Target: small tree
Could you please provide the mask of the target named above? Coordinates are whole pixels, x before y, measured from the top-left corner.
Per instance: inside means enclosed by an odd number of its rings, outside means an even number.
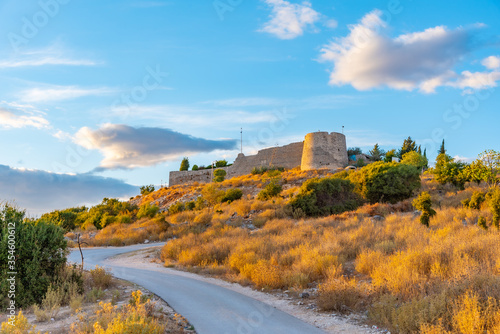
[[[415,199],[414,200],[412,204],[416,209],[421,211],[422,213],[420,217],[420,222],[424,225],[428,227],[429,227],[429,225],[430,217],[434,216],[436,214],[435,210],[432,209],[432,204],[431,197],[429,193],[424,191]]]
[[[438,149],[438,154],[446,154],[445,144],[445,140],[443,138],[442,143],[439,150]]]
[[[420,154],[416,151],[411,151],[409,152],[404,154],[402,158],[401,163],[402,163],[414,166],[418,168],[419,170],[426,167],[428,164],[427,158],[426,158]]]
[[[222,167],[226,167],[228,163],[227,160],[219,160],[215,162],[215,167],[219,168]]]
[[[221,169],[216,169],[214,172],[214,181],[216,182],[220,182],[224,181],[224,179],[226,175],[227,174],[225,170]]]
[[[380,149],[378,142],[377,144],[375,144],[373,149],[369,151],[369,153],[372,159],[376,161],[380,161],[385,154],[384,150]]]
[[[397,154],[395,149],[390,149],[392,150],[387,151],[385,155],[384,162],[392,162],[392,158],[395,157],[397,157]]]
[[[439,154],[436,159],[436,164],[432,171],[437,181],[442,184],[451,183],[461,189],[464,189],[464,186],[467,181],[467,177],[465,171],[466,164],[459,161],[455,161],[452,157],[446,154]]]
[[[486,197],[490,208],[491,213],[492,213],[493,224],[498,230],[500,227],[500,188],[496,187],[495,187],[489,191]]]
[[[179,171],[188,171],[190,166],[189,161],[190,160],[186,157],[184,157],[181,162]]]
[[[401,158],[402,158],[404,154],[412,151],[416,151],[417,149],[416,142],[412,140],[410,136],[406,139],[405,139],[401,148],[398,153],[398,157]]]
[[[155,191],[155,189],[154,185],[145,185],[140,187],[140,191],[141,195],[147,195]]]
[[[196,164],[192,166],[192,170],[195,171],[199,170],[198,164],[197,166]]]

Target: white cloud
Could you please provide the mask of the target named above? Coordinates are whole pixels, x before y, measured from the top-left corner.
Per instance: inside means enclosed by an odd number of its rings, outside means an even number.
[[[69,52],[65,50],[59,45],[54,45],[46,48],[28,51],[15,55],[15,58],[6,60],[0,60],[0,69],[5,68],[35,67],[40,66],[54,65],[75,66],[94,66],[98,64],[97,62],[89,59],[72,58],[67,55]]]
[[[490,56],[482,60],[482,65],[489,69],[499,69],[500,67],[500,56]]]
[[[328,28],[333,29],[337,28],[338,24],[338,22],[334,19],[330,19],[328,20],[323,24]]]
[[[0,128],[6,128],[4,129],[15,128],[34,127],[40,129],[49,127],[50,125],[49,121],[45,119],[44,114],[38,111],[31,106],[27,105],[23,105],[15,103],[8,103],[3,100],[0,104]]]
[[[478,82],[482,80],[487,86],[498,80],[496,74],[487,78],[481,74],[477,73],[472,74],[466,71],[459,75],[452,70],[461,59],[470,52],[470,43],[473,37],[471,30],[460,28],[451,30],[443,26],[434,27],[422,31],[405,34],[392,38],[386,35],[387,25],[382,19],[382,11],[374,10],[363,17],[359,24],[349,25],[350,33],[345,37],[336,39],[323,46],[319,60],[333,65],[330,77],[329,83],[333,85],[344,85],[349,84],[360,91],[384,86],[400,90],[411,90],[418,89],[423,92],[429,93],[434,91],[437,87],[443,86],[479,88]],[[488,66],[494,66],[494,59],[486,62]]]
[[[96,131],[87,127],[81,128],[74,136],[74,142],[89,150],[98,150],[103,154],[104,158],[97,170],[112,169],[130,169],[154,165],[166,161],[175,159],[186,155],[217,150],[233,150],[236,146],[236,140],[210,140],[194,137],[167,129],[159,128],[134,128],[129,126],[116,124],[106,124]]]
[[[306,1],[302,2],[302,4],[293,4],[288,1],[282,0],[264,0],[271,8],[272,12],[270,16],[270,20],[258,31],[271,34],[281,39],[293,39],[303,35],[305,29],[309,27],[314,29],[314,23],[320,20],[321,14],[312,9],[311,3]]]
[[[75,86],[49,86],[51,87],[37,88],[32,88],[21,92],[19,98],[27,102],[48,102],[59,101],[78,98],[88,96],[94,96],[107,95],[115,92],[115,90],[107,87],[97,88],[83,88]]]

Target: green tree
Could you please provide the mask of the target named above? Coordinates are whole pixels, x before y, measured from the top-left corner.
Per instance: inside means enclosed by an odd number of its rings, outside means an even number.
[[[478,160],[481,161],[483,169],[482,177],[484,181],[486,181],[491,188],[497,185],[499,181],[498,178],[498,174],[500,171],[500,152],[492,150],[486,150],[480,154]]]
[[[45,213],[40,218],[46,221],[50,221],[61,227],[67,231],[73,230],[84,222],[81,218],[82,214],[86,213],[88,209],[84,206],[78,207],[61,210],[56,210],[49,213]]]
[[[394,203],[411,197],[414,191],[421,186],[419,170],[414,166],[403,164],[393,162],[393,163],[376,162],[366,166],[361,169],[351,172],[347,178],[356,185],[356,191],[359,193],[371,203],[382,202],[389,202]]]
[[[192,170],[195,171],[199,170],[198,164],[197,166],[196,164],[192,166]]]
[[[465,170],[466,164],[460,161],[456,161],[450,156],[446,154],[439,154],[436,159],[436,164],[432,171],[437,181],[442,184],[450,183],[456,186],[461,189],[464,189],[464,184],[468,181],[467,176]]]
[[[299,190],[299,193],[288,203],[294,213],[300,212],[308,216],[315,216],[335,214],[341,213],[345,211],[354,210],[362,204],[363,200],[358,194],[354,193],[354,185],[348,180],[336,178],[324,178],[322,179],[314,178],[305,181]]]
[[[64,238],[64,230],[51,222],[43,220],[32,220],[24,219],[26,213],[8,205],[4,205],[0,210],[0,296],[0,308],[5,309],[8,301],[7,297],[10,284],[7,280],[11,275],[7,274],[13,271],[17,273],[15,277],[16,295],[15,299],[17,308],[24,308],[42,301],[50,284],[56,281],[59,273],[66,264],[67,244]],[[15,260],[15,264],[9,261]]]
[[[139,219],[144,217],[153,218],[159,211],[159,207],[155,205],[151,205],[151,203],[146,203],[142,205],[141,206],[137,213],[137,218],[139,218]]]
[[[493,224],[498,230],[500,227],[500,188],[498,187],[494,187],[488,192],[486,198],[492,214]]]
[[[420,170],[426,167],[428,164],[427,158],[426,158],[417,152],[415,151],[411,151],[409,152],[404,154],[402,158],[401,163],[411,165],[419,169]]]
[[[189,161],[190,160],[186,157],[184,157],[181,162],[179,171],[188,171],[190,166]]]
[[[412,140],[410,136],[406,139],[405,139],[401,148],[398,153],[398,157],[401,158],[402,158],[404,154],[412,151],[416,151],[417,149],[415,141]]]
[[[413,200],[413,205],[416,209],[421,211],[422,213],[420,217],[420,222],[424,225],[428,227],[429,227],[429,224],[430,218],[436,214],[435,210],[432,209],[432,203],[430,193],[423,191],[417,198]]]
[[[392,158],[395,157],[397,157],[397,154],[395,149],[390,149],[392,150],[387,151],[385,155],[384,162],[392,162]]]
[[[147,195],[155,191],[155,189],[154,185],[150,184],[152,185],[148,185],[142,186],[140,187],[140,191],[141,195]]]
[[[438,151],[438,155],[441,154],[446,154],[445,144],[445,140],[443,138],[442,143],[439,150]]]
[[[227,160],[219,160],[215,162],[215,167],[219,168],[222,167],[226,167],[228,164]]]
[[[369,153],[372,159],[376,161],[380,161],[385,154],[385,151],[380,148],[378,143],[376,143],[373,149],[369,151]]]
[[[220,182],[224,181],[226,174],[227,174],[225,170],[221,169],[217,169],[213,172],[214,174],[214,182]]]

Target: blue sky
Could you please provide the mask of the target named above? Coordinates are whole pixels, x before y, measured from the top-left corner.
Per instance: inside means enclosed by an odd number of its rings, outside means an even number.
[[[426,148],[432,160],[443,137],[450,155],[472,160],[485,149],[499,149],[500,14],[498,1],[335,1],[313,0],[308,2],[277,0],[144,1],[134,0],[109,1],[46,0],[25,2],[1,0],[0,8],[0,200],[12,200],[32,214],[75,205],[97,203],[104,197],[126,198],[137,193],[140,185],[166,183],[169,170],[177,170],[182,156],[188,156],[192,164],[202,165],[223,157],[232,162],[239,150],[240,127],[243,127],[244,153],[251,154],[262,148],[302,140],[306,133],[319,130],[340,132],[344,126],[348,144],[368,150],[377,142],[385,149],[398,148],[408,135]]]

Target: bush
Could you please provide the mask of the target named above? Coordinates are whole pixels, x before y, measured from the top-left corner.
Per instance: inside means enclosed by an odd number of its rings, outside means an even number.
[[[66,264],[67,244],[64,238],[64,230],[60,227],[42,220],[37,221],[23,220],[25,213],[8,205],[4,205],[0,210],[0,295],[7,297],[10,285],[8,272],[13,270],[17,271],[16,280],[16,307],[21,308],[41,303],[51,283],[56,281],[59,273]],[[0,303],[0,309],[6,309],[8,298],[1,298]],[[15,249],[9,246],[9,240],[15,240]],[[13,235],[15,239],[8,238]]]
[[[224,181],[224,179],[227,174],[225,170],[221,169],[217,169],[213,172],[214,174],[214,182],[220,182]]]
[[[237,188],[232,188],[234,189],[229,189],[225,192],[224,196],[221,200],[221,202],[230,202],[241,199],[241,198],[243,194],[242,190]]]
[[[366,164],[363,158],[359,158],[356,162],[356,167],[364,167]]]
[[[196,205],[197,204],[193,201],[190,201],[185,203],[185,210],[189,211],[193,211],[195,209]]]
[[[168,213],[171,215],[179,213],[185,210],[185,206],[183,202],[178,202],[173,204],[168,208]]]
[[[462,203],[464,207],[473,209],[480,210],[481,208],[482,203],[485,202],[486,198],[486,194],[484,192],[478,191],[474,191],[474,192],[470,199],[465,199],[467,200],[462,201]]]
[[[424,225],[428,227],[429,227],[429,223],[430,217],[434,216],[437,213],[431,208],[432,204],[431,197],[429,193],[427,192],[423,192],[413,201],[413,205],[416,209],[421,211],[422,213],[420,217],[420,222]]]
[[[194,164],[196,165],[193,165],[192,170],[194,171],[198,171],[199,169],[198,165]]]
[[[308,216],[314,216],[336,214],[346,211],[354,210],[362,204],[362,200],[358,195],[353,192],[355,186],[349,181],[336,178],[328,178],[320,179],[314,178],[306,181],[301,187],[298,194],[289,202],[292,212],[301,211]]]
[[[154,185],[145,185],[147,186],[142,186],[140,187],[140,191],[141,195],[147,195],[155,191],[155,189]]]
[[[496,228],[500,228],[500,189],[499,187],[495,187],[489,191],[486,197],[492,214],[493,224]]]
[[[450,183],[459,188],[464,190],[464,186],[467,181],[466,170],[465,171],[466,164],[459,161],[455,161],[452,157],[442,153],[437,156],[436,160],[436,164],[432,171],[437,181],[442,184]]]
[[[404,164],[379,162],[375,162],[349,174],[349,180],[356,185],[356,191],[358,192],[371,203],[382,202],[386,202],[395,203],[411,197],[414,191],[421,186],[419,170],[416,167]]]
[[[411,165],[419,169],[420,170],[425,167],[428,166],[428,162],[427,158],[415,151],[412,151],[405,153],[402,157],[401,163]]]
[[[95,269],[90,270],[90,275],[94,286],[103,289],[107,289],[111,284],[112,280],[112,276],[110,272],[104,268],[96,265]]]
[[[150,203],[145,203],[140,207],[138,212],[137,213],[137,218],[140,218],[138,219],[145,217],[152,218],[158,213],[159,209],[159,207],[155,205],[151,205]]]
[[[276,180],[272,180],[263,190],[261,190],[258,195],[256,199],[264,201],[278,196],[282,191],[282,186]]]
[[[189,169],[190,164],[189,163],[189,159],[186,157],[184,157],[181,162],[179,171],[188,171]]]
[[[222,167],[226,167],[228,164],[227,160],[219,160],[215,162],[215,167],[218,168]]]
[[[270,167],[262,166],[260,167],[254,167],[251,172],[251,174],[256,175],[261,175],[267,173],[265,172],[276,171],[282,172],[285,170],[284,167],[280,167],[274,166]]]

